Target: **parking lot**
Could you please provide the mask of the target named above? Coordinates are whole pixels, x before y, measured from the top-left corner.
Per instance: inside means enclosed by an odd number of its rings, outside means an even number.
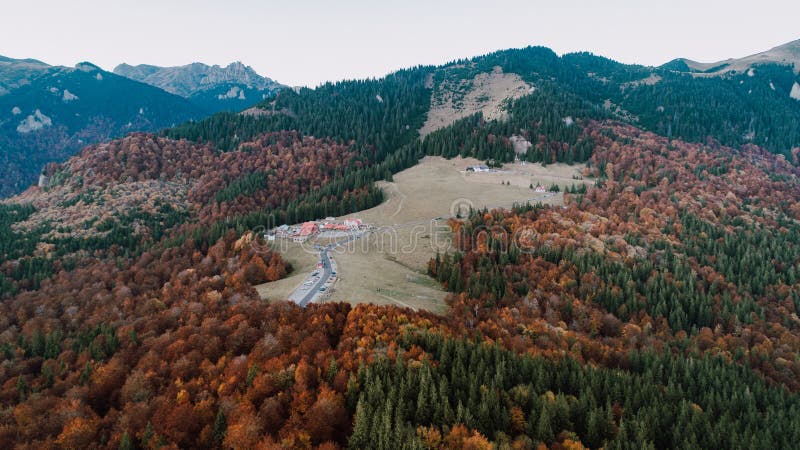
[[[356,232],[350,234],[350,237],[344,240],[324,246],[316,246],[319,251],[319,260],[316,267],[290,295],[289,300],[294,302],[303,307],[310,303],[329,297],[334,285],[338,279],[337,263],[330,254],[330,251],[335,248],[346,244],[361,237],[363,233]]]

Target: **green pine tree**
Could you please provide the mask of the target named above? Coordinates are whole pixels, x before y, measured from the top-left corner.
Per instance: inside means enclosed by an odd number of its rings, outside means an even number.
[[[216,443],[220,444],[224,441],[227,431],[227,420],[225,415],[220,408],[216,417],[213,428],[213,438]]]
[[[535,434],[537,439],[547,444],[551,443],[555,438],[551,423],[549,411],[545,405],[542,406],[536,426]]]
[[[123,435],[120,441],[119,450],[133,450],[133,446],[128,433],[126,430]]]

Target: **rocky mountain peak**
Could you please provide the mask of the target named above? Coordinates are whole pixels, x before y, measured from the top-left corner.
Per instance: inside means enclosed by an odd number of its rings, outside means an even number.
[[[237,61],[231,63],[224,67],[217,65],[210,66],[206,64],[197,62],[182,66],[166,67],[147,65],[132,66],[127,64],[121,64],[114,69],[114,73],[161,88],[169,92],[188,98],[201,92],[217,88],[222,85],[240,85],[247,88],[262,91],[280,89],[281,85],[266,77],[261,76],[251,67]]]

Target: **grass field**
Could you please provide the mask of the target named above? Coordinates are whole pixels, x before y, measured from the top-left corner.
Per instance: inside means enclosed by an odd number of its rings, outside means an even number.
[[[428,261],[435,256],[436,250],[444,251],[449,248],[448,218],[460,211],[464,215],[470,206],[477,208],[510,207],[513,203],[535,202],[562,204],[562,194],[537,194],[528,186],[559,184],[562,188],[592,181],[573,179],[584,169],[582,165],[553,164],[543,168],[540,164],[507,164],[498,172],[482,173],[465,172],[467,166],[480,164],[479,160],[458,158],[448,160],[438,157],[426,157],[418,165],[394,175],[394,181],[380,183],[387,197],[380,206],[345,217],[356,217],[375,226],[376,230],[347,246],[333,251],[332,255],[338,264],[339,277],[327,301],[343,301],[354,303],[392,304],[437,312],[443,312],[445,292],[426,273]],[[256,287],[262,297],[268,299],[285,299],[315,266],[318,256],[312,251],[303,250],[316,242],[312,240],[305,244],[282,243],[282,254],[296,269],[292,275],[284,279]]]
[[[318,261],[318,254],[309,251],[300,245],[287,240],[286,242],[275,241],[274,248],[279,250],[283,258],[291,263],[294,271],[287,277],[280,280],[255,286],[256,289],[261,297],[270,300],[285,300],[294,289],[305,280],[309,273],[315,268]]]

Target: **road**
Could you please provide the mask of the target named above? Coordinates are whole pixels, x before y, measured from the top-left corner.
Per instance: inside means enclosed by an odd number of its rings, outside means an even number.
[[[318,246],[320,258],[320,262],[322,266],[317,268],[307,277],[303,281],[289,296],[289,300],[297,304],[302,307],[306,307],[310,303],[315,302],[319,296],[323,295],[321,288],[325,287],[325,293],[331,286],[327,284],[336,268],[336,262],[330,255],[330,251],[337,247],[341,246],[360,238],[369,232],[359,232],[338,243],[331,243],[324,247]],[[392,227],[399,228],[432,223],[431,219],[419,219],[399,224],[393,224]],[[489,209],[507,207],[516,202],[512,202],[507,206],[506,204],[490,206],[485,206]],[[454,216],[448,215],[444,215],[433,220],[433,221],[449,219]],[[546,198],[552,195],[545,194],[542,198]]]
[[[304,307],[314,299],[320,292],[320,288],[324,286],[329,279],[332,273],[332,270],[330,264],[329,246],[320,252],[320,261],[322,264],[322,269],[317,269],[322,271],[317,282],[311,286],[303,297],[297,302],[300,306]]]
[[[289,299],[302,307],[304,307],[313,302],[322,292],[319,290],[327,284],[334,271],[336,263],[330,255],[330,251],[337,247],[348,243],[361,237],[363,233],[359,232],[345,240],[337,243],[330,244],[325,247],[320,247],[320,262],[322,267],[315,270],[318,275],[318,279],[314,281],[315,276],[312,274],[304,280],[305,281],[290,294]],[[313,282],[307,290],[303,289],[309,281]]]

